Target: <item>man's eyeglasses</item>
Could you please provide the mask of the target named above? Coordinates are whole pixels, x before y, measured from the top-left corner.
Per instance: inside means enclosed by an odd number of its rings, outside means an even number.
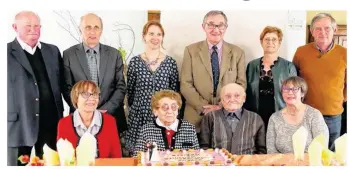
[[[269,38],[262,39],[266,42],[270,42],[274,43],[279,41],[279,40],[275,38],[269,39],[271,38]]]
[[[210,29],[215,29],[216,27],[220,30],[224,30],[227,26],[226,24],[222,24],[216,25],[212,23],[206,23],[206,24],[209,30]]]
[[[93,93],[83,92],[79,94],[85,99],[87,99],[91,97],[95,99],[97,99],[101,96],[100,95],[99,93]]]
[[[282,91],[285,93],[289,93],[291,90],[293,93],[297,93],[299,91],[300,87],[295,87],[291,88],[287,87],[282,87]]]
[[[241,98],[242,95],[237,93],[233,94],[228,94],[224,95],[224,99],[229,100],[233,98],[237,99]]]
[[[170,106],[168,104],[164,104],[162,105],[159,107],[157,107],[162,109],[160,110],[167,111],[169,110],[170,107],[173,112],[174,111],[178,110],[179,106],[177,104],[173,104]]]

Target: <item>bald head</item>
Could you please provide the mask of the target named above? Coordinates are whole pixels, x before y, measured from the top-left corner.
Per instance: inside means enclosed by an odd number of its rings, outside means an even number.
[[[16,33],[17,33],[17,37],[25,43],[32,47],[32,48],[36,46],[40,37],[41,25],[39,16],[35,13],[31,11],[23,11],[18,13],[15,17],[15,18],[14,22],[12,26]]]
[[[221,102],[225,110],[229,111],[230,112],[234,112],[241,108],[243,104],[245,101],[246,96],[245,91],[243,87],[235,83],[232,83],[225,85],[222,89],[220,94],[221,98]]]
[[[222,87],[220,95],[222,98],[227,92],[228,91],[233,91],[241,93],[243,95],[245,95],[245,89],[241,86],[235,83],[230,83],[228,84],[223,87]]]
[[[17,13],[15,17],[14,24],[19,23],[24,21],[28,18],[34,18],[38,20],[40,24],[40,17],[35,13],[31,11],[22,11],[18,13]]]
[[[100,17],[93,13],[89,13],[81,17],[80,26],[80,30],[83,42],[84,43],[91,48],[95,47],[99,42],[103,27],[102,20]]]

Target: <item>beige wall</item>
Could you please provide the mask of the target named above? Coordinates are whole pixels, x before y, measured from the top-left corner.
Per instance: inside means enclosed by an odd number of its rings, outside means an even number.
[[[347,12],[345,11],[307,11],[307,25],[310,25],[311,21],[311,20],[316,14],[321,12],[325,12],[330,14],[335,18],[338,25],[346,25],[347,23],[347,18],[346,16]]]
[[[347,25],[347,12],[345,11],[307,11],[306,18],[307,16],[306,20],[307,19],[306,25],[310,25],[311,23],[312,18],[317,14],[323,12],[325,12],[331,14],[333,16],[337,23],[337,25]],[[306,43],[308,40],[308,36],[309,32],[307,30],[306,39]]]

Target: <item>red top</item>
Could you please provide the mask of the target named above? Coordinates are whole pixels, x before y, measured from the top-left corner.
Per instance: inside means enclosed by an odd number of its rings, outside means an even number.
[[[116,122],[113,116],[110,115],[105,113],[101,113],[102,115],[102,124],[100,130],[96,135],[97,142],[98,142],[97,146],[99,153],[98,159],[99,158],[121,158],[121,149]],[[66,139],[71,142],[74,148],[76,148],[79,138],[79,136],[76,131],[73,122],[73,113],[68,116],[63,118],[59,121],[58,128],[57,137],[57,141],[61,138]]]
[[[166,136],[168,143],[169,147],[171,147],[171,144],[172,138],[175,132],[172,130],[166,130]]]

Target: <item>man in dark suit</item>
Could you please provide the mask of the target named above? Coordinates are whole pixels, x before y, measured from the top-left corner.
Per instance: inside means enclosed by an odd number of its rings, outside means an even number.
[[[7,81],[7,136],[8,134],[7,147],[8,154],[7,161],[7,165],[21,165],[17,159],[20,155],[30,155],[32,147],[35,147],[36,155],[42,158],[44,143],[53,149],[56,149],[56,141],[57,125],[59,120],[63,115],[63,103],[61,97],[61,91],[63,87],[62,82],[64,82],[63,73],[63,65],[61,55],[59,50],[56,46],[38,41],[40,36],[40,30],[41,28],[39,16],[31,11],[24,11],[16,14],[14,24],[12,25],[17,34],[16,40],[7,44],[7,58],[8,62]]]
[[[66,94],[69,95],[72,87],[75,83],[81,80],[92,80],[98,85],[101,91],[101,96],[98,109],[106,112],[112,115],[116,118],[119,134],[126,130],[127,125],[123,105],[126,88],[123,72],[123,63],[120,52],[115,48],[102,44],[99,42],[101,34],[102,34],[103,26],[101,18],[91,12],[81,17],[80,26],[80,30],[83,42],[69,48],[63,52],[64,71],[66,84],[65,89]],[[67,101],[70,106],[70,114],[75,111],[69,99]]]

